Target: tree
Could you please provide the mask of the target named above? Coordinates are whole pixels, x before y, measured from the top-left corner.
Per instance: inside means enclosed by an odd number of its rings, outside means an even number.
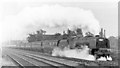
[[[77,28],[76,31],[77,36],[82,37],[83,37],[83,33],[81,28]]]
[[[81,34],[82,36],[83,32],[82,34],[82,29],[78,28],[76,30],[77,34]]]
[[[38,35],[39,33],[40,35],[40,31],[36,31]]]
[[[71,34],[71,30],[68,29],[67,32],[68,35]]]
[[[46,31],[41,29],[40,31],[42,35],[46,33]]]
[[[60,36],[62,34],[60,33],[55,33],[55,36]]]
[[[67,32],[68,36],[75,36],[76,35],[75,31],[72,31],[68,29]]]
[[[86,32],[85,36],[86,35],[88,37],[93,37],[95,35],[90,32]]]
[[[41,29],[35,32],[38,34],[44,35],[46,32],[46,31]]]
[[[66,34],[64,30],[63,32],[63,35]]]
[[[28,42],[32,42],[36,41],[36,39],[35,35],[31,34],[29,34],[29,36],[27,38]]]

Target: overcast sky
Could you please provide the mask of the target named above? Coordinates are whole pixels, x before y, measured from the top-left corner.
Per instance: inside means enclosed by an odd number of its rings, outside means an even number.
[[[24,28],[20,28],[17,30],[18,27],[20,27],[15,25],[18,24],[17,22],[19,22],[20,20],[17,21],[15,20],[18,14],[19,16],[23,11],[28,9],[28,10],[32,8],[38,8],[42,6],[43,5],[57,5],[64,7],[71,7],[76,8],[76,7],[81,9],[85,11],[90,11],[90,13],[94,16],[95,20],[97,20],[98,23],[99,21],[100,27],[101,27],[105,29],[106,31],[106,35],[109,36],[117,36],[118,34],[118,4],[117,0],[90,0],[92,1],[88,0],[58,0],[60,1],[52,0],[3,0],[1,1],[1,5],[0,9],[2,10],[1,13],[1,19],[0,17],[1,22],[2,26],[1,24],[2,30],[2,37],[4,40],[17,39],[22,39],[22,36],[19,34],[18,33]],[[56,32],[60,30],[56,28],[57,29],[51,30],[51,32],[56,31]],[[10,31],[12,31],[9,29],[17,29],[15,30],[14,30],[12,34]],[[33,22],[31,18],[30,18],[29,22]],[[15,24],[12,22],[16,22]],[[28,13],[23,14],[25,15]],[[47,31],[50,32],[50,30]],[[24,16],[23,18],[25,19]],[[23,23],[22,25],[24,25]],[[62,29],[64,29],[63,27]],[[83,13],[84,15],[84,12]],[[14,20],[16,21],[13,21]],[[29,27],[30,29],[30,26]]]

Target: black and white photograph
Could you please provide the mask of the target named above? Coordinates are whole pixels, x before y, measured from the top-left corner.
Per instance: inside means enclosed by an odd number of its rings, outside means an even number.
[[[119,51],[120,43],[120,34],[118,28],[118,20],[119,4],[120,6],[119,0],[1,0],[0,3],[0,57],[0,67],[3,68],[90,68],[88,67],[94,68],[98,67],[103,68],[119,68],[120,54],[120,49]]]

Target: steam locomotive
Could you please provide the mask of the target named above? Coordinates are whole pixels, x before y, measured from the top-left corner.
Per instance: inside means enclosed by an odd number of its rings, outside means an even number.
[[[110,52],[111,53],[109,49],[110,49],[110,46],[109,41],[106,37],[105,39],[105,29],[103,34],[103,29],[101,29],[100,35],[96,35],[95,37],[92,33],[89,32],[85,34],[87,35],[84,37],[83,36],[82,31],[81,29],[77,29],[76,32],[68,30],[68,31],[67,35],[65,32],[64,35],[62,35],[58,33],[54,35],[48,35],[42,34],[43,31],[38,32],[38,30],[36,35],[30,35],[27,39],[29,43],[27,43],[26,45],[22,45],[18,46],[24,49],[35,50],[36,50],[46,53],[51,54],[52,50],[56,47],[58,47],[62,49],[66,47],[69,47],[70,49],[81,48],[81,46],[85,45],[89,47],[90,49],[90,54],[97,56],[99,58],[101,56],[110,56]]]

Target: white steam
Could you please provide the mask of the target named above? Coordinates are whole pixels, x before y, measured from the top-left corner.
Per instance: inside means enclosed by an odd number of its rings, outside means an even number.
[[[52,56],[56,56],[65,57],[75,58],[87,60],[95,61],[96,59],[94,56],[89,54],[89,49],[86,45],[83,49],[71,49],[67,48],[61,49],[57,47],[53,49],[52,54]]]
[[[85,10],[78,7],[68,7],[57,5],[42,5],[44,6],[36,7],[27,7],[21,10],[17,15],[12,15],[11,17],[11,15],[4,18],[3,23],[3,28],[1,29],[4,29],[2,33],[3,33],[3,38],[6,39],[22,39],[27,37],[25,36],[29,33],[34,32],[37,30],[41,29],[41,28],[45,30],[49,33],[51,33],[62,32],[62,31],[67,29],[68,28],[73,29],[77,27],[81,27],[83,30],[83,32],[89,31],[95,34],[98,34],[99,32],[99,28],[100,28],[98,20],[97,21],[93,14],[90,10]]]

